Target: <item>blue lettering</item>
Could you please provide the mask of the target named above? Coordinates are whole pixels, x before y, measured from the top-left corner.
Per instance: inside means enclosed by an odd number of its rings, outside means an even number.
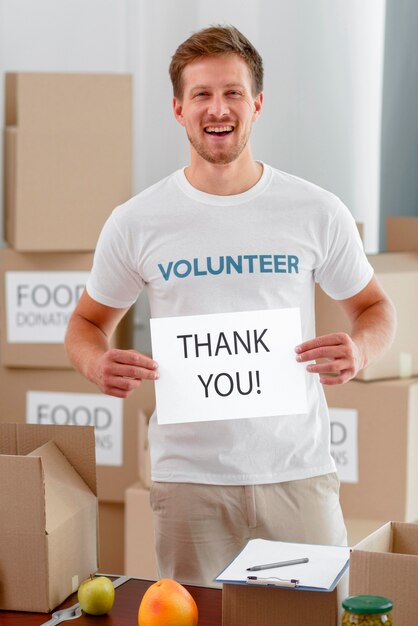
[[[239,260],[235,261],[231,256],[226,256],[226,268],[227,274],[231,274],[231,266],[235,269],[237,273],[242,273],[242,256],[240,255],[236,258]]]
[[[196,257],[191,260],[184,259],[180,259],[176,261],[170,261],[165,265],[159,262],[158,267],[165,281],[169,280],[173,274],[178,278],[184,278],[190,275],[196,276],[217,275],[225,273],[229,275],[235,273],[241,274],[244,272],[251,274],[257,271],[261,273],[299,273],[299,259],[297,255],[275,254],[276,255],[266,254],[247,254],[249,255],[221,256],[213,258],[208,256],[203,259]]]
[[[222,255],[220,258],[219,256],[219,268],[215,270],[213,267],[212,263],[212,259],[211,257],[207,257],[207,268],[209,273],[212,274],[216,275],[221,274],[224,270],[224,263],[225,259]]]
[[[271,273],[272,271],[272,267],[271,269],[272,263],[272,259],[271,255],[260,255],[260,272],[265,273]]]
[[[180,260],[175,263],[174,268],[173,270],[175,275],[179,278],[183,278],[188,276],[191,272],[192,268],[192,266],[190,262],[186,260]],[[179,270],[179,267],[183,264],[186,268],[184,272],[182,274]]]
[[[299,260],[297,256],[295,255],[289,255],[288,258],[288,272],[291,273],[292,273],[293,268],[297,274],[298,272],[298,266]]]
[[[198,267],[198,258],[195,258],[193,259],[194,275],[198,276],[207,275],[207,271],[200,271]]]
[[[253,266],[253,262],[256,258],[257,260],[257,255],[246,255],[245,254],[244,259],[248,260],[249,264],[249,273],[253,273],[254,271]]]
[[[170,261],[167,267],[167,269],[164,268],[162,264],[158,264],[158,268],[159,268],[165,280],[168,281],[171,271],[173,264],[173,263],[174,262]]]
[[[277,273],[286,273],[286,266],[285,255],[274,255],[274,271]]]

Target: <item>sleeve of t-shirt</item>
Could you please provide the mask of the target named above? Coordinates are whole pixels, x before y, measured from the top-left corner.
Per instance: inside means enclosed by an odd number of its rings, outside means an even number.
[[[119,229],[115,219],[113,213],[105,223],[98,240],[94,256],[92,269],[86,284],[87,293],[96,301],[107,306],[117,308],[126,308],[131,306],[137,299],[145,284],[136,268],[136,264],[128,245]]]
[[[365,254],[360,236],[354,219],[349,210],[342,202],[338,201],[338,205],[329,223],[328,230],[324,235],[326,239],[325,251],[322,262],[315,270],[315,280],[330,297],[337,300],[345,299],[353,296],[360,292],[368,283],[371,279],[374,271]]]

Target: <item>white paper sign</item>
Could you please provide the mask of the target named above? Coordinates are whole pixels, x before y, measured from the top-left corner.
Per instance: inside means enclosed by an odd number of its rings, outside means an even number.
[[[123,462],[123,399],[101,394],[37,391],[27,391],[26,418],[27,423],[40,424],[95,426],[96,452],[96,461],[98,465],[122,466]]]
[[[63,343],[68,320],[78,301],[84,288],[89,272],[83,271],[67,271],[61,272],[53,271],[37,272],[7,271],[6,276],[6,304],[7,342],[12,343]]]
[[[158,422],[162,424],[186,422],[219,420],[307,413],[306,394],[305,365],[297,362],[294,348],[301,340],[301,325],[299,308],[151,319],[151,333],[153,357],[158,363],[160,377],[155,386]]]
[[[352,483],[359,483],[358,460],[358,413],[356,409],[338,408],[329,408],[331,432],[331,453],[334,459],[338,473],[341,482]]]

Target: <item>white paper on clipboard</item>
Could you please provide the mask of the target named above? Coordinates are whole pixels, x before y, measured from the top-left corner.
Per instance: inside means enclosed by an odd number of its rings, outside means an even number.
[[[247,572],[247,568],[261,564],[265,564],[300,558],[309,558],[307,563],[262,570],[255,573],[260,577],[265,578],[278,577],[285,580],[295,579],[299,581],[298,588],[321,591],[332,591],[336,586],[342,575],[348,566],[350,553],[350,548],[342,546],[333,546],[272,541],[261,539],[250,540],[236,557],[217,577],[214,581],[222,583],[246,583],[248,575],[254,572]]]

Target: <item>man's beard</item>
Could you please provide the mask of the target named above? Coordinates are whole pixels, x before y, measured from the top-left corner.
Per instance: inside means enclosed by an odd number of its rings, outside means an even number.
[[[243,136],[240,141],[227,152],[216,151],[212,152],[202,143],[201,143],[196,139],[192,137],[187,133],[188,138],[190,143],[196,151],[203,159],[212,164],[224,165],[235,161],[240,155],[248,143],[249,135]]]

